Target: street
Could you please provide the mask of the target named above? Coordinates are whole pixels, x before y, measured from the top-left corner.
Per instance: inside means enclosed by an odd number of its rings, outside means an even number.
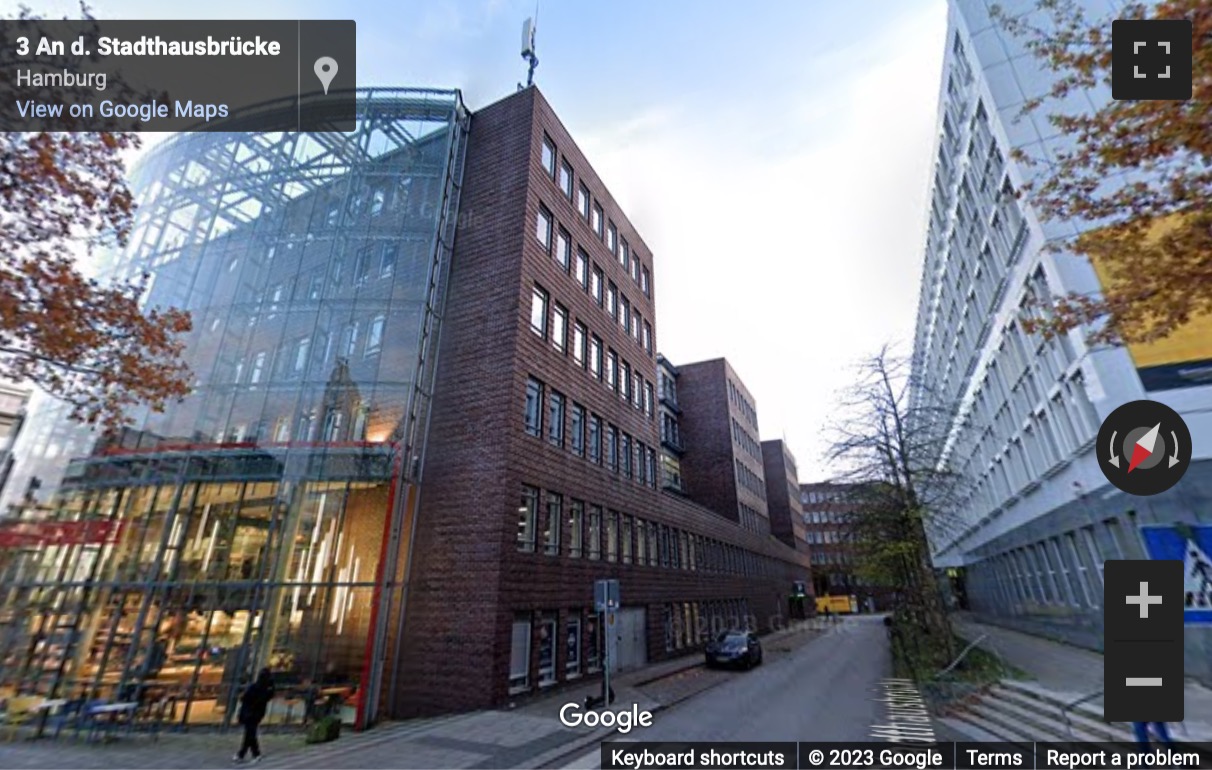
[[[876,702],[879,680],[890,675],[890,660],[881,616],[859,616],[845,619],[836,628],[783,658],[770,659],[757,669],[733,675],[728,681],[654,716],[652,727],[634,730],[624,738],[631,741],[873,741],[869,728],[885,719],[882,705]],[[557,766],[575,768],[599,768],[601,752],[596,748]]]

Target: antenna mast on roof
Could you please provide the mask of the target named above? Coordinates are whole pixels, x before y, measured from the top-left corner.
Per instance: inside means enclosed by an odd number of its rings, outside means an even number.
[[[521,55],[528,63],[527,87],[532,86],[534,73],[538,63],[538,59],[535,53],[535,39],[537,27],[538,5],[536,1],[536,11],[534,17],[526,19],[523,25]],[[517,90],[523,90],[520,83]]]

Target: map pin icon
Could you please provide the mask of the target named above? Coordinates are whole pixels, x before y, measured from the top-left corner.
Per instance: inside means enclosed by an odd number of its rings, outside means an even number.
[[[314,65],[314,71],[317,77],[320,81],[323,87],[326,96],[330,85],[337,73],[338,69],[337,63],[333,58],[325,56],[317,59]]]

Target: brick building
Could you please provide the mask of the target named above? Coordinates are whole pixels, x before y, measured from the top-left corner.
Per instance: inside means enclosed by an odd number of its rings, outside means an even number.
[[[856,516],[861,516],[861,507],[856,501],[856,485],[847,483],[823,482],[801,484],[799,488],[811,564],[814,592],[816,596],[854,596],[865,611],[872,602],[877,610],[890,609],[894,588],[873,585],[857,574],[858,551],[852,524]]]
[[[591,602],[594,580],[613,577],[621,581],[618,665],[624,669],[696,649],[712,626],[733,625],[747,616],[763,631],[780,621],[793,580],[807,580],[808,559],[769,535],[753,399],[722,360],[679,368],[680,390],[657,393],[658,367],[652,254],[539,91],[530,87],[475,113],[472,120],[417,524],[395,689],[388,711],[401,716],[490,706],[599,671],[599,633]],[[663,434],[657,411],[683,411],[685,497],[666,491],[670,433]],[[742,423],[753,449],[742,460],[751,477],[736,478],[742,462],[732,430]]]
[[[794,456],[783,440],[769,440],[761,443],[767,502],[772,534],[788,545],[802,552],[808,552],[807,532],[801,500],[801,493],[796,462]]]

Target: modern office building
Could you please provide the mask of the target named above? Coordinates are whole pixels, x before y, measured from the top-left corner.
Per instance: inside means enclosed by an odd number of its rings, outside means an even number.
[[[771,533],[755,400],[726,360],[722,358],[678,366],[677,386],[678,400],[681,410],[681,438],[685,449],[681,461],[681,469],[687,492],[691,499],[732,519],[748,530],[760,534]]]
[[[1212,543],[1212,463],[1212,392],[1206,377],[1212,334],[1193,332],[1185,345],[1088,348],[1081,330],[1050,340],[1024,331],[1020,319],[1029,303],[1073,292],[1093,293],[1101,289],[1095,269],[1087,260],[1044,247],[1077,231],[1073,222],[1044,222],[1020,191],[1039,169],[1014,160],[1015,150],[1039,157],[1071,145],[1047,119],[1048,113],[1086,111],[1111,99],[1107,87],[1073,93],[1062,102],[1049,97],[1040,110],[1020,118],[1025,101],[1047,95],[1052,77],[1017,39],[990,17],[987,0],[951,0],[939,105],[939,130],[913,361],[920,387],[916,397],[956,405],[942,461],[965,479],[962,497],[931,538],[936,566],[960,570],[972,609],[1001,622],[1100,649],[1102,641],[1102,566],[1104,559],[1147,558],[1178,522],[1192,525],[1189,545],[1206,550]],[[1099,470],[1094,440],[1102,419],[1121,404],[1138,399],[1160,400],[1183,415],[1194,439],[1195,455],[1183,481],[1167,492],[1148,498],[1131,498],[1109,484]],[[1187,629],[1187,672],[1212,679],[1212,640],[1206,622]],[[1110,18],[1116,3],[1083,2],[1091,18]],[[1003,3],[1010,15],[1036,8],[1031,1]]]
[[[192,395],[160,414],[140,412],[132,429],[99,437],[73,425],[54,407],[31,416],[7,495],[15,515],[0,526],[0,683],[64,698],[121,697],[140,701],[139,720],[158,714],[176,723],[230,722],[239,682],[258,666],[271,665],[279,682],[271,722],[298,721],[320,697],[337,701],[351,722],[491,706],[600,673],[604,635],[593,609],[593,581],[613,577],[622,582],[615,667],[625,668],[696,649],[713,626],[750,624],[763,631],[781,622],[794,581],[807,580],[807,558],[765,533],[737,526],[735,506],[719,513],[665,489],[661,479],[653,256],[537,89],[529,87],[471,115],[455,91],[377,89],[360,92],[355,132],[302,134],[199,133],[178,135],[151,150],[132,175],[139,210],[129,245],[104,264],[106,277],[151,274],[149,304],[182,307],[194,316],[184,355],[197,377]]]
[[[785,441],[779,439],[761,442],[767,505],[772,535],[796,550],[807,551],[806,533],[796,461]]]

